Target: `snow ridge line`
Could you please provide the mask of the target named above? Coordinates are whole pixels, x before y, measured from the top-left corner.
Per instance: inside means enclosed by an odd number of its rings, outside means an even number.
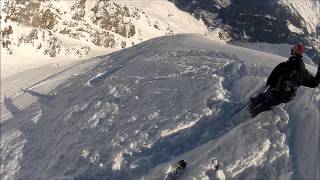
[[[116,61],[116,65],[115,63],[111,68],[106,70],[105,72],[101,73],[99,73],[94,77],[88,80],[88,82],[84,85],[91,87],[97,85],[101,83],[108,77],[115,73],[121,69],[125,67],[132,61],[136,60],[136,58],[145,53],[145,50],[144,50],[135,54],[135,56],[130,56],[119,62]],[[110,58],[113,59],[112,55]]]

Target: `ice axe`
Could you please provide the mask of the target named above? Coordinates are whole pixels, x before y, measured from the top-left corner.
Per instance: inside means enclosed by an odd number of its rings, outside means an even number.
[[[313,91],[310,98],[306,107],[306,110],[309,110],[309,107],[312,99],[315,92],[316,87],[317,88],[316,86],[313,90]],[[320,71],[320,65],[319,63],[318,68],[317,75],[315,76],[318,76],[318,74]]]
[[[316,88],[314,88],[310,97],[307,104],[306,109],[308,112],[310,104],[314,94]]]

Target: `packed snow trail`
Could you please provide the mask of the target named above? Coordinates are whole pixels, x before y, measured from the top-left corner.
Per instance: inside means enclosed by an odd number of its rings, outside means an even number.
[[[266,177],[277,179],[292,179],[306,176],[304,169],[311,162],[310,166],[317,167],[320,163],[312,160],[320,157],[316,150],[309,152],[305,149],[319,146],[319,138],[316,133],[319,129],[317,125],[319,116],[319,90],[317,90],[311,103],[309,112],[299,109],[295,104],[300,105],[307,102],[306,97],[312,89],[302,88],[294,102],[282,107],[276,107],[270,111],[262,113],[253,119],[246,119],[244,110],[234,114],[237,109],[237,104],[242,103],[261,88],[270,72],[283,58],[269,54],[210,41],[196,33],[157,38],[127,49],[97,58],[92,61],[82,63],[76,68],[63,72],[53,79],[65,76],[73,72],[78,75],[67,78],[49,91],[46,91],[46,84],[26,90],[29,84],[22,88],[25,92],[16,96],[13,101],[10,93],[3,103],[4,112],[13,115],[1,123],[1,178],[34,179],[127,179],[147,178],[162,179],[169,165],[182,159],[190,162],[182,179],[206,179],[210,164],[209,160],[216,156],[220,160],[227,179],[247,178],[260,179]],[[298,124],[304,121],[304,115],[309,115],[308,123],[315,126],[302,127]],[[316,169],[311,168],[307,176],[313,178],[318,178]],[[37,99],[26,106],[20,105],[29,98]],[[297,129],[303,133],[298,136],[290,132]],[[315,138],[310,142],[300,140],[311,137]],[[304,158],[292,158],[298,154]],[[228,121],[234,123],[230,128]],[[316,68],[307,66],[312,70]]]

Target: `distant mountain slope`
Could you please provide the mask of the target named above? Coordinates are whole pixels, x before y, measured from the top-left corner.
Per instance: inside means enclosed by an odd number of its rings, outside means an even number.
[[[224,29],[221,33],[223,38],[225,38],[232,42],[233,41],[264,42],[279,44],[281,43],[294,44],[300,41],[304,43],[308,47],[306,51],[309,57],[311,57],[316,63],[320,63],[320,25],[319,0],[271,0],[267,1],[257,0],[243,0],[239,1],[221,0],[199,0],[195,1],[179,0],[171,0],[181,9],[191,13],[205,22],[209,26],[213,28],[218,27]]]
[[[182,33],[192,33],[207,34],[207,28],[203,22],[197,20],[189,14],[180,10],[173,4],[164,0],[159,0],[147,3],[143,1],[92,0],[1,0],[1,29],[0,34],[2,35],[1,48],[1,78],[7,77],[22,71],[47,64],[59,67],[84,58],[92,57],[135,45],[151,38]]]
[[[2,46],[3,53],[13,54],[20,54],[25,53],[46,55],[51,57],[64,56],[87,57],[90,53],[100,47],[122,49],[155,37],[180,33],[196,33],[205,34],[207,31],[205,25],[201,22],[196,20],[190,15],[177,9],[173,4],[167,1],[154,1],[151,3],[109,0],[69,0],[65,1],[49,0],[37,0],[33,1],[25,0],[5,0],[1,2],[1,32],[3,41]],[[22,50],[28,47],[28,51]]]
[[[319,114],[320,92],[317,88],[310,102],[309,109],[305,109],[313,90],[306,87],[299,89],[296,99],[288,104],[263,113],[253,119],[248,120],[244,111],[236,111],[242,103],[263,86],[267,77],[275,65],[286,59],[274,55],[211,41],[200,35],[184,34],[153,39],[124,50],[82,62],[56,73],[49,67],[44,67],[10,77],[0,92],[6,96],[1,98],[1,179],[110,179],[114,180],[133,179],[161,179],[171,163],[183,158],[188,162],[187,170],[181,179],[210,179],[209,159],[216,157],[224,164],[221,168],[229,179],[263,179],[267,177],[274,179],[319,179]],[[48,70],[54,74],[42,79],[38,76]],[[317,67],[307,66],[313,74]],[[30,81],[26,81],[26,75]]]
[[[294,1],[290,0],[281,0],[277,3],[287,8],[289,8],[292,14],[293,15],[299,18],[300,22],[300,24],[298,27],[302,28],[304,32],[307,32],[307,34],[314,34],[319,33],[320,24],[320,1],[318,0],[303,0],[305,1],[298,0]]]

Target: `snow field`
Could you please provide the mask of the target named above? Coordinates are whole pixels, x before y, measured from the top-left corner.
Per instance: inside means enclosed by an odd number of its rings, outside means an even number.
[[[134,179],[138,178],[151,179],[162,179],[171,163],[184,158],[188,163],[183,179],[210,179],[209,160],[215,157],[221,161],[227,178],[248,178],[259,179],[265,177],[287,179],[304,175],[303,170],[309,162],[317,168],[317,162],[310,160],[319,157],[317,150],[307,151],[309,147],[314,148],[318,144],[300,140],[313,136],[312,142],[317,142],[317,124],[319,116],[318,101],[319,92],[317,89],[311,103],[309,111],[302,111],[300,107],[305,104],[311,90],[304,88],[300,89],[295,103],[277,107],[250,120],[246,119],[246,111],[236,109],[264,85],[267,76],[275,65],[284,60],[278,56],[211,41],[200,35],[192,34],[186,34],[157,38],[127,49],[94,59],[90,62],[84,62],[76,68],[67,70],[58,75],[49,77],[46,81],[72,74],[79,74],[61,82],[51,90],[54,97],[42,90],[42,95],[37,94],[46,84],[35,88],[17,95],[15,101],[2,103],[6,111],[14,114],[3,124],[7,132],[12,132],[18,127],[25,140],[19,164],[20,168],[15,178],[87,178],[101,179],[108,177],[115,179]],[[20,112],[12,112],[22,99],[29,97],[37,98],[30,106],[20,108]],[[3,172],[3,177],[13,172],[14,168],[6,168]],[[310,126],[299,126],[307,115]],[[310,168],[309,177],[317,177],[315,168]],[[0,149],[13,147],[14,143],[10,141]],[[310,155],[294,158],[294,155],[301,153]],[[36,117],[36,123],[29,119]],[[299,136],[293,133],[299,129]],[[34,155],[39,153],[43,155],[40,157]],[[316,67],[310,67],[313,72]],[[41,112],[40,118],[36,112]]]

